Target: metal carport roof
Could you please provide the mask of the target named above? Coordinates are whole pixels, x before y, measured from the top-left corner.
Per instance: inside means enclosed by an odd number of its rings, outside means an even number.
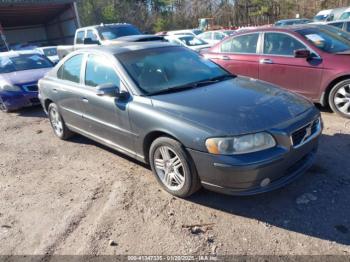
[[[0,0],[0,23],[4,27],[29,26],[28,25],[44,24],[54,18],[59,14],[66,9],[70,7],[71,4],[75,2],[74,0]]]

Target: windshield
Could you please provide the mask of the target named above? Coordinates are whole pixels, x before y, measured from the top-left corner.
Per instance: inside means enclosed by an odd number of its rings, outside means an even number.
[[[317,28],[309,28],[296,31],[302,35],[305,39],[321,50],[328,53],[337,53],[341,52],[350,51],[350,34],[347,33],[337,28],[329,26],[325,26]]]
[[[194,52],[181,47],[165,47],[161,48],[158,48],[136,51],[129,52],[117,55],[117,57],[131,77],[141,90],[147,95],[159,93],[165,90],[171,91],[187,85],[220,77],[233,77],[229,73],[214,63],[200,56]]]
[[[196,35],[200,35],[199,34],[203,33],[203,31],[199,29],[195,29],[191,31]]]
[[[47,56],[56,56],[57,54],[57,49],[55,48],[47,48],[43,49],[44,54]]]
[[[140,35],[141,33],[136,27],[132,26],[102,26],[104,27],[100,27],[97,29],[101,37],[101,39],[106,40],[111,40],[116,39],[120,37],[132,35]]]
[[[0,73],[9,73],[17,71],[27,70],[34,69],[39,69],[52,67],[52,63],[47,59],[44,57],[40,55],[34,54],[25,54],[27,55],[7,56],[0,56]]]
[[[350,12],[344,12],[339,19],[340,20],[345,20],[350,18]]]
[[[193,36],[188,35],[188,36],[179,37],[179,40],[187,46],[196,46],[208,44],[206,42],[200,39]]]

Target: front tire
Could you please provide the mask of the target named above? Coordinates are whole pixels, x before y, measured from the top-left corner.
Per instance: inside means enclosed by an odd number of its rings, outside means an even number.
[[[150,148],[150,162],[153,173],[160,184],[167,192],[175,196],[183,198],[187,197],[199,190],[201,186],[199,178],[192,160],[188,155],[181,143],[173,139],[166,137],[160,137],[153,142]]]
[[[66,140],[72,137],[73,133],[67,127],[62,117],[59,112],[57,105],[55,103],[51,103],[48,108],[48,114],[51,125],[56,136],[63,140]]]
[[[0,111],[1,111],[5,113],[6,113],[10,112],[6,105],[3,101],[1,97],[0,98]]]
[[[340,82],[333,87],[329,95],[329,104],[332,110],[339,115],[346,118],[350,118],[350,78],[349,80],[345,80]]]

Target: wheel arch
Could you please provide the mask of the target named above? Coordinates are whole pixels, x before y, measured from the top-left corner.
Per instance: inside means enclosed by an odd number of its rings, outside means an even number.
[[[49,105],[54,102],[50,99],[46,99],[44,102],[44,109],[47,113],[48,111]]]
[[[350,80],[350,74],[346,74],[346,75],[339,76],[330,82],[324,92],[321,98],[321,100],[320,102],[322,106],[329,106],[329,95],[334,86],[341,82],[345,80]]]
[[[144,137],[143,142],[143,150],[144,158],[145,162],[149,164],[149,151],[151,146],[154,141],[160,137],[167,137],[175,140],[181,143],[179,139],[175,136],[169,132],[165,131],[157,130],[155,130],[150,132]]]

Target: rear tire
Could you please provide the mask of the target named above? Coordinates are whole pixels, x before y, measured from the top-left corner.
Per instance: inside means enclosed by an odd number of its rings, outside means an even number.
[[[48,108],[48,114],[51,125],[56,136],[63,140],[67,140],[68,139],[74,135],[74,133],[68,129],[62,117],[59,112],[57,105],[55,103],[51,103]]]
[[[333,112],[343,117],[348,118],[350,119],[350,79],[348,79],[340,82],[333,87],[329,95],[329,104]]]
[[[187,197],[199,190],[201,186],[199,178],[192,160],[184,148],[182,144],[175,140],[167,137],[160,137],[153,142],[150,148],[150,152],[149,153],[152,170],[157,180],[164,190],[175,196],[183,198]]]

